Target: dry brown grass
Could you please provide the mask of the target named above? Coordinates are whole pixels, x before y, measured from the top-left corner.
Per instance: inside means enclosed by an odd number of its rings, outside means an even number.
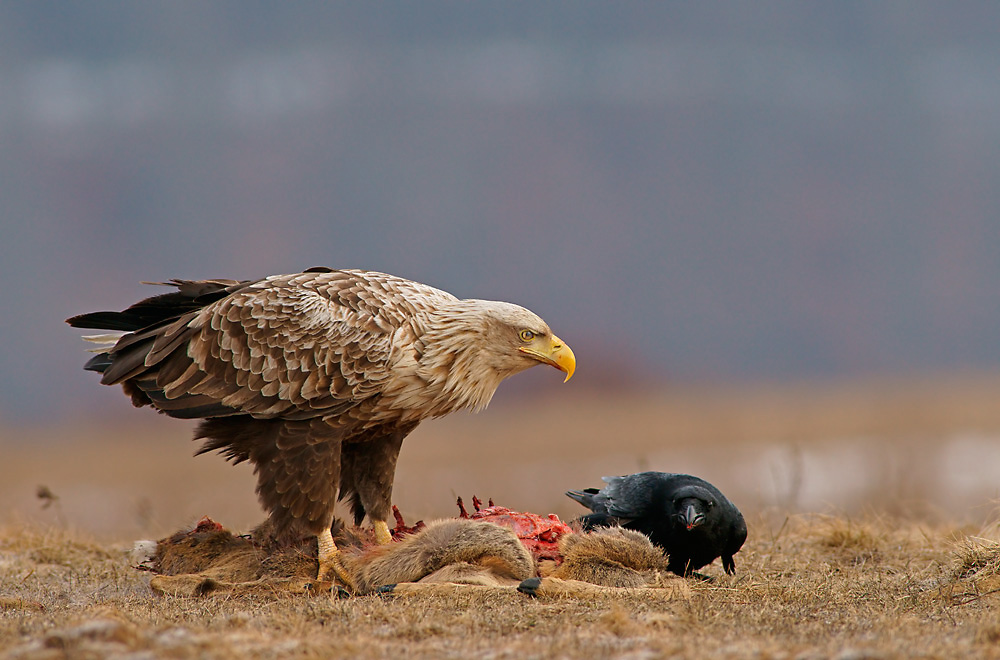
[[[693,597],[667,603],[632,590],[615,599],[535,599],[515,593],[458,587],[451,592],[394,598],[375,596],[338,600],[325,597],[254,596],[186,598],[153,597],[146,574],[131,567],[129,548],[99,544],[78,533],[22,527],[4,529],[0,552],[0,650],[10,658],[123,657],[139,652],[149,657],[419,657],[742,657],[798,658],[803,657],[1000,657],[1000,541],[962,536],[955,529],[879,517],[855,519],[797,514],[773,529],[763,520],[750,521],[757,532],[738,556],[739,574],[731,579],[713,566],[714,583],[692,582]]]
[[[988,577],[1000,575],[1000,541],[973,537],[968,537],[961,542],[957,554],[957,563],[955,571],[956,577],[963,578],[973,575]]]
[[[750,535],[732,579],[712,565],[713,583],[692,582],[693,598],[671,602],[631,592],[614,599],[545,599],[473,588],[419,596],[354,598],[240,596],[168,599],[151,594],[147,574],[132,568],[131,541],[164,536],[208,513],[234,530],[248,529],[261,518],[249,469],[229,467],[216,457],[190,458],[189,427],[150,415],[131,417],[130,426],[109,435],[107,424],[17,430],[19,441],[4,441],[0,482],[0,656],[16,658],[164,657],[168,658],[483,657],[729,657],[786,658],[1000,657],[1000,527],[997,523],[997,451],[992,440],[1000,431],[1000,382],[987,378],[933,384],[877,383],[866,386],[630,395],[615,399],[563,389],[551,397],[502,401],[481,416],[458,416],[426,424],[408,440],[401,455],[395,496],[408,520],[452,516],[454,495],[478,495],[515,508],[571,517],[580,511],[561,492],[598,484],[600,476],[650,469],[696,473],[717,484],[747,513]],[[48,486],[50,495],[38,500],[38,485]]]

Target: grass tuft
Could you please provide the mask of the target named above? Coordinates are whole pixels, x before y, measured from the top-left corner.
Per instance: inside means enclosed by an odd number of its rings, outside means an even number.
[[[959,541],[955,550],[955,559],[953,573],[956,578],[961,579],[972,577],[987,577],[1000,575],[1000,541],[974,537],[967,537]]]

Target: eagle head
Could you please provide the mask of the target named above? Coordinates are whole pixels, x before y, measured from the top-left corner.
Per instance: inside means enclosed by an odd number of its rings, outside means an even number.
[[[481,300],[461,300],[453,307],[438,312],[421,338],[427,348],[423,363],[443,385],[441,392],[449,401],[451,410],[462,407],[481,409],[487,405],[502,380],[539,364],[547,364],[567,373],[564,382],[574,375],[576,361],[572,349],[556,335],[540,317],[529,310],[511,303]]]
[[[541,318],[529,310],[514,304],[492,301],[479,301],[484,303],[483,324],[484,329],[481,344],[482,358],[505,377],[515,374],[540,363],[552,366],[566,373],[565,382],[571,378],[575,370],[575,355],[568,345],[555,335]]]

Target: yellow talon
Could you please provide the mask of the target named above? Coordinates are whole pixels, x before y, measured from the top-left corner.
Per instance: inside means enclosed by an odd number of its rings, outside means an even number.
[[[318,580],[322,582],[337,579],[352,593],[357,593],[356,585],[353,578],[347,571],[343,564],[340,550],[336,546],[329,528],[317,536]]]
[[[375,520],[373,524],[376,541],[379,545],[385,545],[392,542],[392,536],[387,524],[385,521]]]

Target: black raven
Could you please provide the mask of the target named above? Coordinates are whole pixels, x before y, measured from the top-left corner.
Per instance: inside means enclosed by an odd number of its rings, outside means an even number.
[[[747,537],[747,528],[742,514],[717,488],[702,479],[690,475],[655,472],[644,472],[624,476],[602,477],[607,484],[603,489],[590,488],[580,491],[567,491],[567,495],[594,512],[580,518],[584,531],[597,527],[618,525],[641,532],[668,554],[668,569],[679,575],[689,575],[721,556],[724,570],[729,574],[735,574],[734,554],[739,551]]]

